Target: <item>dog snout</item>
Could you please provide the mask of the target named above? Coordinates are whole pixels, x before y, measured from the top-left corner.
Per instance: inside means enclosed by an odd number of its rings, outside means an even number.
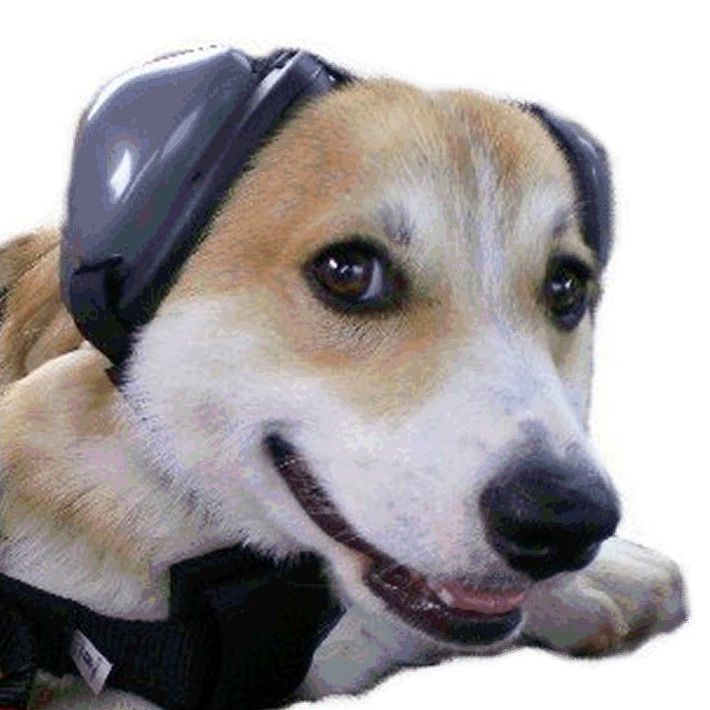
[[[613,534],[620,519],[620,508],[617,497],[599,473],[585,466],[568,466],[552,460],[543,463],[539,458],[522,463],[493,478],[480,496],[480,504],[489,542],[513,568],[524,572],[534,579],[542,579],[564,571],[570,571],[582,568],[593,559],[601,542]]]

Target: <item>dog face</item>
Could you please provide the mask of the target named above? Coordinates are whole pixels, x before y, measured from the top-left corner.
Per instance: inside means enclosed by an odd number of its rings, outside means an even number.
[[[213,535],[226,542],[241,540],[280,557],[309,548],[326,557],[341,595],[444,643],[470,647],[508,638],[520,624],[519,606],[533,580],[583,565],[617,523],[617,505],[609,484],[588,443],[585,430],[589,396],[593,310],[598,294],[599,267],[577,224],[574,182],[563,155],[538,120],[517,108],[471,93],[426,93],[393,82],[371,82],[338,91],[304,108],[259,152],[252,169],[240,180],[153,320],[139,332],[128,371],[127,394],[141,409],[153,449],[174,488],[206,512]]]

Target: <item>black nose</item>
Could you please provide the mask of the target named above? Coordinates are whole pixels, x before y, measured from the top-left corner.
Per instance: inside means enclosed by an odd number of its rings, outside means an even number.
[[[587,467],[569,467],[557,462],[535,459],[521,462],[504,473],[496,476],[488,485],[479,499],[489,541],[513,568],[523,571],[535,579],[546,578],[559,572],[580,569],[593,559],[601,542],[614,533],[620,517],[619,503],[615,495],[597,472]]]

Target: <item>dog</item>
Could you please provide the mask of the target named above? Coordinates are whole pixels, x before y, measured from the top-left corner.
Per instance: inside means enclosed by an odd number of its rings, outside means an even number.
[[[111,616],[149,620],[165,618],[169,607],[168,568],[177,561],[240,542],[278,561],[315,551],[325,562],[330,583],[346,611],[318,649],[295,699],[360,693],[401,667],[436,663],[453,655],[487,653],[527,641],[569,654],[601,654],[624,649],[681,623],[687,614],[680,568],[663,555],[613,536],[620,514],[618,496],[587,435],[593,329],[604,263],[582,236],[575,182],[566,156],[536,116],[517,105],[471,91],[424,91],[396,80],[364,80],[306,103],[258,151],[249,170],[237,181],[152,320],[140,329],[120,391],[104,376],[109,360],[83,338],[59,297],[59,231],[47,229],[19,237],[0,246],[0,286],[4,291],[0,346],[1,572]],[[44,704],[49,708],[154,708],[136,695],[108,688],[95,698],[80,679],[42,677]],[[300,477],[323,493],[314,503],[293,481]]]

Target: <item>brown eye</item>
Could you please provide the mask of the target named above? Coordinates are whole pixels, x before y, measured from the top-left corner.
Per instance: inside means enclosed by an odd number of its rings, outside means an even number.
[[[589,282],[590,276],[589,269],[584,263],[573,258],[559,258],[553,260],[550,264],[543,289],[543,296],[550,317],[560,329],[568,331],[573,330],[583,318],[589,304]]]
[[[347,312],[387,308],[394,303],[399,278],[389,259],[370,243],[360,240],[353,240],[327,247],[306,265],[305,270],[306,275],[318,297],[332,307]]]

